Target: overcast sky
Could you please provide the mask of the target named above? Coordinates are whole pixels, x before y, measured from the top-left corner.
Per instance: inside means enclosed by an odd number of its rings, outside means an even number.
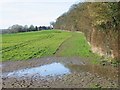
[[[39,26],[40,25],[50,25],[48,24],[52,21],[55,21],[57,17],[58,17],[65,12],[68,11],[68,10],[72,4],[77,3],[79,3],[77,2],[81,0],[0,0],[0,28],[7,28],[12,25],[14,24],[27,25],[25,24],[30,25],[31,25],[31,24]]]

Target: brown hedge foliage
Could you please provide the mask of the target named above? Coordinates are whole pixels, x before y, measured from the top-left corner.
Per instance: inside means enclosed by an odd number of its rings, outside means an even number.
[[[66,30],[73,31],[80,31],[84,33],[88,41],[91,45],[93,52],[95,52],[105,56],[110,57],[117,59],[120,59],[119,52],[119,48],[120,41],[118,40],[120,28],[120,2],[85,2],[83,3],[74,4],[72,7],[71,5],[71,7],[67,13],[65,13],[59,17],[57,19],[54,25],[54,28]]]

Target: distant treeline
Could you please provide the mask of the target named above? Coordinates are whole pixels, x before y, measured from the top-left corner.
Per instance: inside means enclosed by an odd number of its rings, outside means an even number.
[[[120,56],[118,52],[119,50],[118,46],[120,43],[119,39],[120,29],[120,2],[86,2],[82,3],[74,4],[73,7],[72,5],[68,12],[64,13],[63,15],[59,16],[54,24],[54,28],[59,29],[73,31],[80,31],[84,33],[88,41],[91,45],[92,49],[92,51],[108,57],[111,57],[116,58],[120,60]]]
[[[21,25],[15,24],[17,25],[14,25],[10,27],[7,29],[2,29],[2,33],[4,34],[5,33],[12,33],[25,32],[36,31],[43,30],[47,30],[54,29],[50,26],[36,26],[30,25],[28,28],[28,25],[23,26]]]

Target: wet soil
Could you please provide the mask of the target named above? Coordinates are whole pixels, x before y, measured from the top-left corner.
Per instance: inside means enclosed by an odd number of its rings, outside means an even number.
[[[77,57],[44,57],[46,58],[35,59],[23,61],[13,61],[3,62],[0,68],[2,67],[2,87],[5,88],[95,88],[93,87],[100,88],[118,88],[118,71],[117,67],[108,66],[96,65],[91,64],[89,60]]]

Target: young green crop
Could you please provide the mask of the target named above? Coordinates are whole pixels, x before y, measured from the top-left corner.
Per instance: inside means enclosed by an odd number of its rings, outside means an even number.
[[[84,34],[80,33],[73,32],[69,32],[57,30],[46,30],[48,31],[44,31],[28,32],[23,33],[9,34],[3,34],[2,37],[2,61],[13,60],[28,60],[28,59],[44,57],[51,56],[65,56],[67,57],[72,56],[89,57],[91,58],[92,57],[96,58],[97,56],[91,52],[90,47],[87,42],[86,38],[85,38]]]
[[[68,38],[71,34],[67,32],[65,32],[59,31],[61,32],[55,31],[42,31],[40,32],[35,32],[23,33],[11,34],[7,34],[3,35],[2,40],[3,38],[2,47],[3,45],[2,52],[2,59],[3,61],[10,60],[25,60],[33,58],[38,58],[44,56],[48,56],[53,55],[56,50],[63,41]]]

